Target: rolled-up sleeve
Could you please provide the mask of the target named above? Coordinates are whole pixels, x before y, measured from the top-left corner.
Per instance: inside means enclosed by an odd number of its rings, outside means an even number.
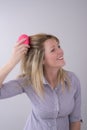
[[[12,80],[7,82],[3,84],[2,85],[1,87],[0,85],[0,99],[8,98],[22,93],[24,92],[24,90],[22,86],[23,79],[15,79],[17,80]]]
[[[81,112],[81,87],[79,79],[75,76],[74,75],[75,80],[74,78],[74,85],[76,89],[76,91],[74,97],[74,107],[72,112],[69,116],[70,123],[71,122],[82,121]]]

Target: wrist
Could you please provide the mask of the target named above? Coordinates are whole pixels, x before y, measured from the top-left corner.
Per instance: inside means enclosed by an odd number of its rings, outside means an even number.
[[[7,62],[7,66],[10,68],[12,68],[16,66],[16,64],[14,60],[15,59],[11,59]]]

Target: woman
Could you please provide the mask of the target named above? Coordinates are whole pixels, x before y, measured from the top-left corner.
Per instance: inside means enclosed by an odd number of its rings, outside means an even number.
[[[5,66],[3,66],[0,70],[0,98],[7,98],[25,92],[30,99],[32,104],[32,110],[31,115],[30,115],[25,127],[25,130],[80,130],[81,110],[81,90],[79,81],[75,74],[69,71],[64,70],[63,67],[65,64],[63,51],[60,46],[59,39],[56,37],[52,35],[46,34],[38,34],[30,36],[29,37],[29,44],[22,44],[25,42],[26,38],[23,39],[17,42],[13,50],[11,57]],[[6,77],[16,65],[21,60],[21,64],[22,72],[19,78],[10,81],[6,83],[3,83]]]

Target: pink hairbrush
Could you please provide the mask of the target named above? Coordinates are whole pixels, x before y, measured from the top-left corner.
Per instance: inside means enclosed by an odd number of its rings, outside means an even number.
[[[28,35],[24,34],[23,33],[20,37],[19,35],[18,41],[22,40],[22,39],[26,38],[26,40],[22,43],[26,44],[30,44],[30,40]]]

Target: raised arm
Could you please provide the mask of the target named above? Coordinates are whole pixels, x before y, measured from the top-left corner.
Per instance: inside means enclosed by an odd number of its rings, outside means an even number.
[[[19,62],[22,58],[24,54],[26,54],[27,51],[29,47],[30,46],[26,44],[22,44],[26,39],[25,38],[16,43],[13,49],[12,54],[10,58],[6,64],[1,68],[0,69],[0,85],[2,88],[2,84],[5,79],[7,76],[11,71]]]

